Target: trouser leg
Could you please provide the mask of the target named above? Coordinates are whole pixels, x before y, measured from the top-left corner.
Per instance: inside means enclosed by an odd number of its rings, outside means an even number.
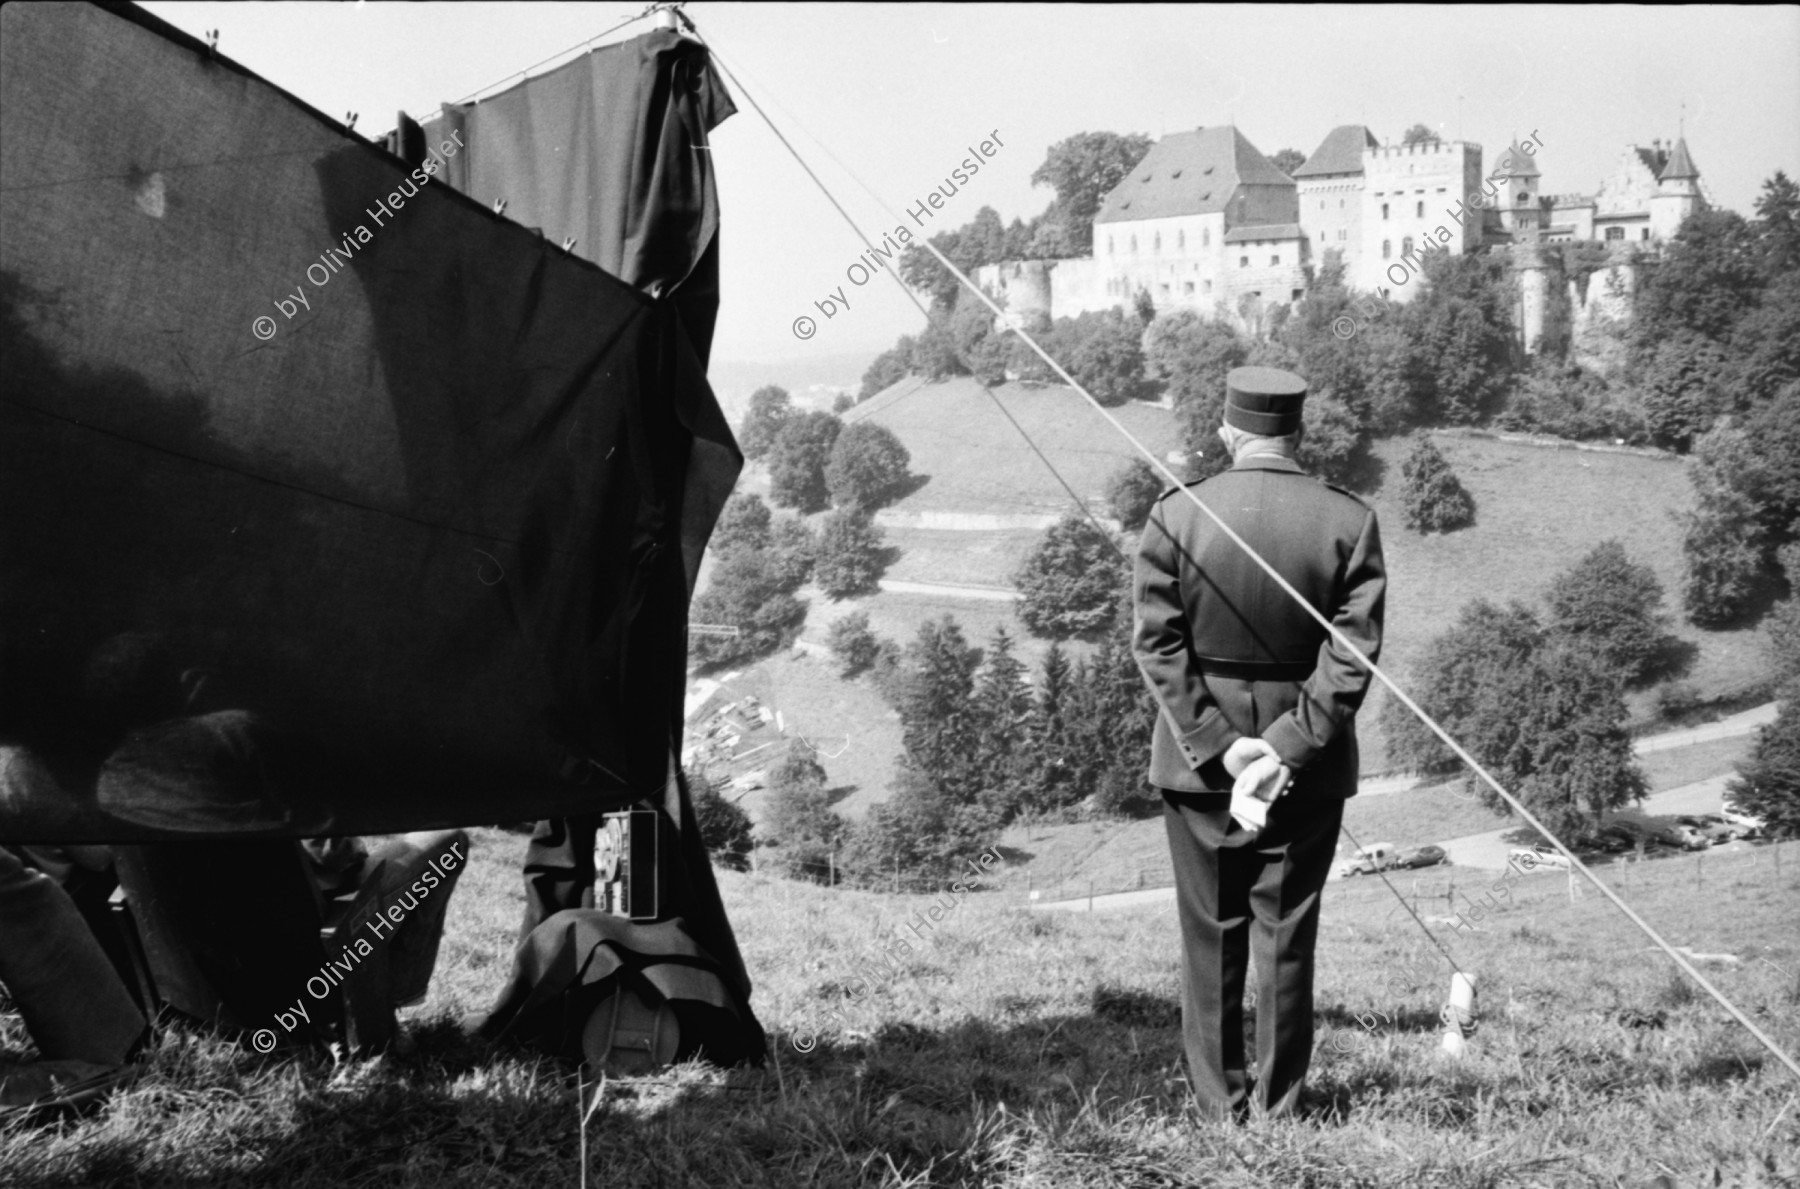
[[[1243,996],[1249,940],[1248,874],[1241,849],[1220,847],[1232,824],[1227,810],[1206,811],[1193,808],[1194,798],[1164,792],[1164,814],[1174,869],[1182,942],[1182,1010],[1184,1044],[1195,1096],[1202,1112],[1223,1118],[1244,1108],[1247,1096],[1243,1026]]]
[[[391,922],[390,908],[401,916],[386,942],[389,1000],[397,1007],[415,1003],[425,998],[441,941],[448,903],[469,854],[469,838],[463,830],[413,833],[385,843],[369,854],[365,878],[378,880],[381,911]]]
[[[1258,974],[1257,1047],[1258,1084],[1257,1105],[1275,1115],[1295,1110],[1309,1066],[1313,1045],[1313,993],[1314,961],[1321,900],[1343,811],[1343,801],[1334,798],[1305,808],[1304,818],[1282,825],[1273,847],[1262,847],[1264,862],[1249,894],[1253,917],[1251,942]]]
[[[45,1060],[85,1060],[102,1064],[121,1064],[145,1030],[146,1022],[69,896],[47,875],[25,868],[16,857],[0,848],[0,979],[19,1008],[31,1037]]]

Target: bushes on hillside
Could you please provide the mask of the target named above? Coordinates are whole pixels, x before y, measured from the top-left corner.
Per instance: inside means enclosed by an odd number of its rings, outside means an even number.
[[[910,372],[911,359],[915,344],[912,336],[902,336],[895,346],[877,356],[863,374],[856,400],[860,403],[885,390],[906,377]]]
[[[1110,622],[1119,593],[1129,584],[1129,570],[1111,539],[1084,517],[1072,513],[1047,530],[1014,578],[1021,597],[1016,606],[1018,617],[1033,636],[1062,639],[1091,635]]]
[[[830,856],[846,826],[845,820],[832,809],[825,771],[814,755],[813,749],[802,740],[794,738],[768,776],[769,796],[764,824],[767,840],[776,848],[775,861],[791,875],[818,874],[828,867]]]
[[[1403,488],[1402,493],[1403,518],[1406,526],[1422,533],[1450,531],[1474,522],[1473,500],[1429,437],[1421,433],[1402,465]]]

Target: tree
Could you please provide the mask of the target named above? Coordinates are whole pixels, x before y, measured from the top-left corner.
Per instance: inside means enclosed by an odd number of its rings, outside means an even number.
[[[1014,654],[1013,641],[1002,625],[996,629],[987,650],[987,662],[976,680],[972,697],[978,732],[976,766],[976,781],[1005,817],[1010,817],[1016,809],[1023,782],[1026,738],[1032,701],[1023,665]]]
[[[771,564],[782,590],[792,593],[807,581],[814,569],[819,546],[814,534],[802,519],[795,517],[782,517],[775,521],[769,535],[768,546]]]
[[[1421,123],[1412,126],[1403,133],[1402,146],[1409,146],[1417,144],[1436,142],[1442,138],[1428,125]]]
[[[1520,669],[1536,650],[1544,631],[1534,612],[1518,601],[1503,609],[1483,599],[1463,606],[1451,628],[1431,640],[1413,670],[1408,688],[1415,701],[1453,737],[1467,744],[1490,733],[1485,722],[1497,712],[1493,696],[1495,675]],[[1455,771],[1459,762],[1440,740],[1397,699],[1386,699],[1379,716],[1390,754],[1399,763],[1422,773]]]
[[[1128,570],[1112,540],[1085,518],[1070,513],[1046,532],[1014,578],[1020,593],[1016,614],[1031,634],[1042,638],[1063,639],[1089,635],[1107,626],[1120,591],[1129,581]]]
[[[854,407],[857,402],[855,397],[847,391],[841,391],[834,397],[831,411],[836,415],[841,415]]]
[[[780,861],[791,875],[824,868],[845,827],[844,819],[832,809],[826,774],[809,744],[794,738],[768,776],[769,795],[764,825],[769,841],[780,848]]]
[[[704,772],[687,773],[691,802],[702,841],[715,863],[738,870],[745,869],[751,848],[752,824],[747,813],[735,802],[724,797],[712,779]]]
[[[1077,788],[1096,817],[1132,816],[1144,802],[1149,791],[1144,771],[1158,708],[1132,653],[1131,636],[1133,623],[1128,598],[1115,602],[1113,619],[1095,651],[1073,708],[1075,731],[1074,746],[1089,757],[1083,785]]]
[[[737,627],[740,633],[735,636],[694,635],[689,649],[696,662],[708,668],[751,658],[785,646],[804,619],[806,605],[782,589],[782,577],[765,552],[733,551],[719,558],[705,590],[693,601],[689,622]]]
[[[1694,440],[1709,429],[1720,414],[1729,407],[1726,387],[1731,360],[1726,347],[1693,331],[1679,331],[1655,344],[1648,362],[1642,366],[1640,384],[1645,417],[1653,443],[1681,452],[1689,450]]]
[[[776,504],[808,513],[827,507],[829,492],[825,477],[825,465],[842,427],[840,419],[828,413],[815,411],[793,416],[782,426],[769,452],[770,494]]]
[[[958,354],[949,314],[934,307],[929,317],[927,326],[914,342],[910,365],[911,371],[927,381],[937,381],[954,376],[968,374],[970,370]]]
[[[1191,456],[1221,459],[1223,450],[1216,436],[1223,413],[1227,373],[1245,363],[1250,345],[1225,323],[1204,319],[1191,310],[1179,310],[1156,319],[1146,334],[1145,361],[1147,376],[1163,383],[1164,394],[1172,400],[1185,447]]]
[[[1633,758],[1632,743],[1624,728],[1626,713],[1615,673],[1589,649],[1573,647],[1544,630],[1530,610],[1516,603],[1504,611],[1480,599],[1466,606],[1452,629],[1432,641],[1413,683],[1416,699],[1474,758],[1550,829],[1562,836],[1597,824],[1602,813],[1641,798],[1648,784]],[[1385,705],[1381,715],[1395,757],[1423,771],[1455,768],[1451,753],[1394,699]],[[1509,806],[1471,773],[1467,781],[1483,804],[1502,814]]]
[[[1032,184],[1052,187],[1057,197],[1053,206],[1057,223],[1077,254],[1088,254],[1092,245],[1092,222],[1101,202],[1148,153],[1153,143],[1149,137],[1141,134],[1121,135],[1109,132],[1081,133],[1067,138],[1051,146],[1043,163],[1031,175]]]
[[[974,674],[981,662],[981,652],[968,644],[954,618],[946,615],[940,620],[921,623],[915,640],[906,649],[900,696],[903,747],[913,766],[937,790],[954,801],[971,798],[978,790],[978,755],[979,720],[972,702]]]
[[[1791,699],[1783,702],[1775,720],[1761,729],[1752,755],[1738,766],[1738,777],[1727,786],[1726,802],[1734,811],[1761,818],[1769,836],[1776,838],[1800,838],[1800,703]]]
[[[1309,396],[1303,407],[1303,434],[1295,457],[1303,468],[1333,484],[1344,487],[1356,487],[1367,452],[1367,438],[1355,413],[1343,402],[1327,391],[1319,391]]]
[[[1473,500],[1428,436],[1421,433],[1402,464],[1403,489],[1402,496],[1405,525],[1422,533],[1451,531],[1473,522],[1474,514]]]
[[[1660,264],[1646,273],[1635,294],[1633,304],[1634,333],[1639,343],[1647,348],[1683,332],[1697,334],[1721,343],[1729,341],[1737,319],[1757,306],[1765,280],[1759,266],[1756,237],[1747,221],[1733,211],[1714,209],[1691,214],[1665,247]]]
[[[878,355],[863,375],[857,399],[858,404],[878,394],[905,378],[909,374],[910,362],[915,346],[912,336],[902,336],[896,346]]]
[[[1773,176],[1765,180],[1763,191],[1756,203],[1757,222],[1754,227],[1763,275],[1772,282],[1791,275],[1800,268],[1800,186],[1778,169]]]
[[[1454,423],[1471,424],[1500,403],[1510,382],[1513,333],[1509,312],[1513,301],[1503,262],[1497,257],[1452,254],[1442,251],[1426,251],[1422,259],[1421,293],[1405,308],[1404,325],[1414,361],[1410,368],[1422,382],[1431,416]]]
[[[767,385],[756,390],[751,397],[750,406],[739,431],[739,447],[747,458],[758,461],[769,452],[783,426],[793,414],[790,395],[785,389],[774,385]]]
[[[1092,783],[1085,769],[1090,758],[1075,750],[1069,712],[1080,685],[1061,643],[1053,641],[1046,651],[1026,731],[1027,770],[1023,778],[1025,787],[1019,800],[1021,808],[1042,812],[1067,807],[1080,797],[1070,790]]]
[[[1629,684],[1649,676],[1664,648],[1666,622],[1659,609],[1664,592],[1651,567],[1632,561],[1618,539],[1607,539],[1554,579],[1547,594],[1550,630],[1594,651]]]
[[[1124,531],[1134,533],[1142,530],[1152,509],[1167,485],[1163,477],[1142,459],[1132,458],[1114,471],[1107,484],[1106,497],[1110,508]]]
[[[840,662],[840,675],[848,680],[873,665],[880,651],[880,641],[871,629],[869,614],[865,611],[858,611],[838,618],[827,632],[827,644]]]
[[[910,454],[894,433],[885,426],[864,419],[849,426],[837,437],[826,466],[825,477],[833,502],[839,508],[872,511],[901,494],[909,478]]]
[[[1306,155],[1295,148],[1283,148],[1267,159],[1278,169],[1291,177],[1306,161]]]
[[[709,541],[709,548],[717,557],[736,550],[760,551],[769,548],[772,513],[759,496],[749,493],[739,493],[732,496],[727,502],[721,512]]]
[[[1681,517],[1686,568],[1682,598],[1692,622],[1711,625],[1728,624],[1749,610],[1756,595],[1775,580],[1773,563],[1777,547],[1794,538],[1796,521],[1800,519],[1800,383],[1796,382],[1754,412],[1740,427],[1723,422],[1696,440],[1688,472],[1696,494],[1695,509]]]
[[[814,577],[820,589],[831,598],[840,599],[875,591],[884,567],[883,534],[866,513],[856,509],[833,511],[824,520],[820,533]]]
[[[1080,343],[1065,357],[1069,373],[1102,405],[1115,406],[1148,395],[1141,344],[1143,328],[1136,320],[1116,308],[1104,311],[1083,313],[1076,320]]]

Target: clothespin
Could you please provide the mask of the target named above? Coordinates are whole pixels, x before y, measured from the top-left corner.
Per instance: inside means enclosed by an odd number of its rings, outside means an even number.
[[[495,201],[493,211],[496,216],[502,215],[507,204],[507,199],[502,198]]]
[[[572,250],[572,248],[577,241],[575,237],[566,237],[562,244],[562,249],[566,255]]]
[[[358,112],[347,112],[345,118],[346,127],[347,131],[353,131],[356,122],[359,116]]]
[[[216,29],[206,31],[206,35],[208,52],[208,58],[216,58],[218,55],[218,48],[220,37],[220,31]]]

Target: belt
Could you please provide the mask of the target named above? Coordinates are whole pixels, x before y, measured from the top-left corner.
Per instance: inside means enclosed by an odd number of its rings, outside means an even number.
[[[1200,657],[1198,661],[1203,675],[1250,681],[1270,681],[1305,682],[1315,670],[1315,662],[1237,661]]]

